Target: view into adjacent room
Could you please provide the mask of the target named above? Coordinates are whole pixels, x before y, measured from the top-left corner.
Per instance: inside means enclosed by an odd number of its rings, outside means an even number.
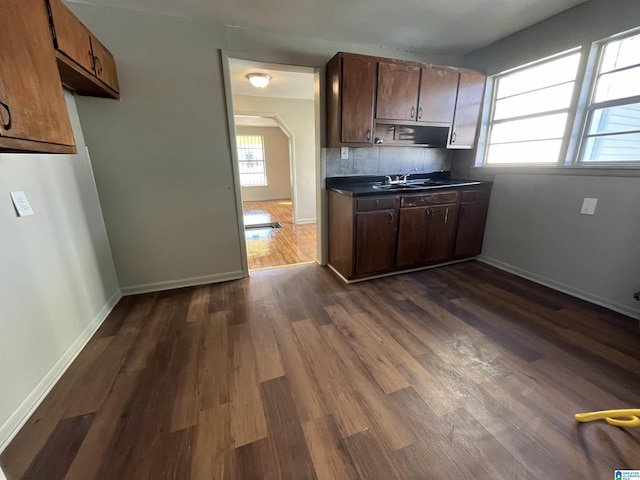
[[[234,109],[239,180],[241,191],[249,271],[311,262],[316,260],[314,92],[314,76],[312,72],[298,71],[293,67],[268,65],[232,59],[230,63]],[[262,81],[268,80],[266,87],[255,87],[249,78],[258,75]]]

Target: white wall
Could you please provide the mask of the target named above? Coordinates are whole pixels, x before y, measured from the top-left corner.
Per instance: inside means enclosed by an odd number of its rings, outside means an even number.
[[[84,144],[73,97],[66,93],[67,101],[79,154],[75,155],[0,154],[0,452],[8,438],[18,426],[105,317],[119,298],[118,286],[90,162]],[[25,191],[36,215],[18,218],[10,201],[9,191]]]
[[[373,47],[348,45],[329,41],[255,31],[114,8],[71,3],[70,7],[114,54],[118,64],[122,98],[119,103],[90,98],[79,99],[77,103],[87,141],[91,148],[96,178],[120,284],[125,293],[235,278],[242,275],[240,232],[236,206],[220,51],[225,50],[230,56],[260,61],[321,68],[338,50],[459,65],[460,57],[420,55]],[[316,218],[304,209],[299,218]]]
[[[289,140],[279,127],[237,127],[235,132],[239,135],[262,135],[265,153],[266,173],[268,185],[264,186],[258,186],[242,187],[242,197],[243,201],[251,201],[285,199],[291,199],[291,179],[289,147]]]
[[[640,238],[640,172],[631,173],[617,172],[622,178],[591,171],[597,176],[587,176],[576,170],[566,175],[515,174],[501,173],[495,176],[483,251],[483,257],[490,262],[512,271],[625,313],[640,319],[640,303],[632,299],[633,292],[640,290],[640,252],[638,245]],[[570,10],[466,56],[465,65],[493,74],[576,46],[585,45],[608,36],[640,25],[640,11],[637,0],[591,0]],[[579,215],[583,197],[599,198],[595,216]],[[466,159],[456,158],[453,164]]]
[[[308,100],[234,95],[233,100],[235,113],[270,114],[276,114],[293,134],[292,138],[293,148],[292,152],[293,164],[294,187],[293,191],[294,223],[314,223],[316,218],[316,200],[315,155],[316,149],[314,119],[314,101]]]

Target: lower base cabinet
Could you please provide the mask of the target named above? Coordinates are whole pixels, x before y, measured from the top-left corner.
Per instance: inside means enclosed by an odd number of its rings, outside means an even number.
[[[425,266],[480,254],[490,194],[490,186],[471,190],[448,189],[433,193],[383,196],[377,197],[350,197],[333,191],[329,191],[329,265],[348,280]]]

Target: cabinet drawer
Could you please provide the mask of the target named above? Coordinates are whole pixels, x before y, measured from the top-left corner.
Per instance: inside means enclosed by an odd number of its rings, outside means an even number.
[[[490,190],[486,189],[480,189],[478,190],[471,190],[462,192],[462,201],[466,202],[470,201],[483,200],[488,200],[490,196]]]
[[[357,200],[356,210],[359,212],[364,212],[378,210],[394,209],[397,208],[398,198],[399,197],[394,196],[390,197],[385,197],[375,198],[361,199]]]
[[[457,203],[459,193],[455,190],[450,192],[446,192],[426,194],[407,196],[403,196],[401,200],[401,207],[412,207],[430,205],[450,203]]]

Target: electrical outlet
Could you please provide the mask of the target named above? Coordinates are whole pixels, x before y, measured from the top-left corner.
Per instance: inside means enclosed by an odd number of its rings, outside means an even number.
[[[343,160],[347,160],[349,157],[349,148],[347,147],[341,147],[340,152],[340,158]]]
[[[11,197],[17,214],[20,217],[26,216],[35,214],[31,207],[25,193],[22,191],[17,191],[15,192],[10,192]]]
[[[582,214],[589,215],[594,215],[598,199],[594,198],[584,198],[582,206],[580,213]]]

